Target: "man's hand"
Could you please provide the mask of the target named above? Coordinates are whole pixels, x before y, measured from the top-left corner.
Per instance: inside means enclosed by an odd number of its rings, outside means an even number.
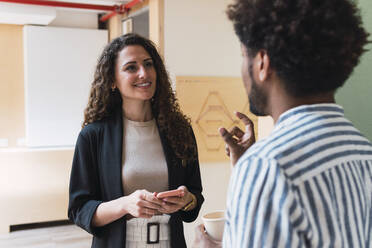
[[[211,238],[205,231],[204,225],[202,224],[198,226],[197,226],[195,230],[195,240],[192,247],[195,248],[221,248],[222,246],[222,242],[216,241]]]
[[[219,131],[226,144],[226,153],[230,158],[232,166],[234,166],[238,160],[247,149],[255,143],[254,126],[252,120],[245,115],[239,112],[235,112],[235,115],[242,121],[245,126],[245,133],[239,127],[235,126],[228,131],[224,128],[220,128]]]

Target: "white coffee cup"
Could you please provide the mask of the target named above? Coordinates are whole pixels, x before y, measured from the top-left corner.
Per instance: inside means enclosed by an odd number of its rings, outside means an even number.
[[[221,241],[223,236],[225,220],[225,211],[219,210],[220,211],[216,211],[210,212],[202,216],[202,218],[207,234],[213,238],[214,240]]]

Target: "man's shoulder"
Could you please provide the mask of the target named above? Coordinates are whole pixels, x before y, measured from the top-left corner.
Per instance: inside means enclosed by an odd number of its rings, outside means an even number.
[[[288,138],[284,136],[279,132],[274,131],[270,135],[263,139],[257,142],[248,149],[242,156],[238,161],[236,166],[240,173],[245,173],[247,170],[252,171],[255,166],[261,167],[261,173],[267,173],[270,171],[274,173],[269,175],[275,177],[280,177],[280,181],[281,180],[291,181],[287,174],[286,169],[283,165],[282,155],[287,153],[293,149],[294,145],[288,141]]]
[[[258,152],[256,153],[252,153],[248,152],[243,155],[238,161],[235,167],[235,176],[238,177],[242,176],[246,174],[251,174],[251,173],[259,175],[260,174],[268,174],[268,177],[276,177],[280,175],[282,179],[286,180],[285,172],[281,166],[278,160],[274,157],[270,157]]]
[[[241,159],[242,160],[248,160],[254,158],[260,158],[265,160],[269,159],[271,160],[275,160],[275,150],[278,150],[280,147],[275,146],[274,142],[277,138],[278,134],[273,133],[268,136],[258,141],[249,148],[243,155]]]

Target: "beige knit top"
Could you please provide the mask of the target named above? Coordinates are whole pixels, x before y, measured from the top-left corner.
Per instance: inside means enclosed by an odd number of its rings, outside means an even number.
[[[123,161],[122,170],[122,178],[124,195],[128,195],[139,189],[145,189],[151,192],[159,192],[168,190],[168,170],[159,134],[155,119],[145,122],[136,122],[123,118],[123,125],[124,127],[122,161]]]

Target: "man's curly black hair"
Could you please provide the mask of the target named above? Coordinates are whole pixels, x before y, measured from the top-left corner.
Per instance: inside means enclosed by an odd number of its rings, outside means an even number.
[[[232,4],[228,6],[227,13],[229,19],[233,22],[235,31],[241,42],[248,50],[250,57],[254,57],[259,50],[265,50],[269,55],[271,66],[284,84],[290,95],[297,96],[306,96],[335,91],[346,81],[359,61],[360,57],[365,51],[364,47],[368,42],[369,35],[363,27],[359,11],[354,3],[348,0],[237,0]]]

